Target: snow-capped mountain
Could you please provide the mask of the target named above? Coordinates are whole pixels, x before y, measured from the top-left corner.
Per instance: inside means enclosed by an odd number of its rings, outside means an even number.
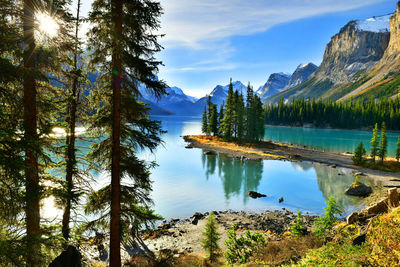
[[[197,101],[197,98],[187,95],[183,92],[181,88],[175,87],[166,88],[167,94],[158,99],[145,89],[141,87],[142,100],[150,105],[159,107],[162,110],[168,111],[170,114],[174,114],[181,115],[186,114],[187,110],[190,110],[195,102]]]
[[[270,75],[266,83],[257,90],[256,92],[261,98],[263,100],[282,91],[289,83],[289,81],[291,77],[291,75],[286,73],[281,72],[279,73],[274,73]]]
[[[318,67],[314,64],[310,62],[308,63],[299,65],[291,76],[287,86],[283,89],[286,90],[292,88],[302,83],[307,80],[310,76],[310,75],[314,73]]]
[[[379,16],[375,16],[371,18],[364,20],[356,20],[356,29],[360,31],[379,32],[390,32],[390,26],[389,21],[392,14],[387,14],[389,15]]]
[[[214,104],[218,105],[218,109],[222,103],[226,100],[228,93],[229,88],[229,84],[224,86],[220,85],[217,85],[212,91],[209,95],[211,96],[211,102]],[[246,95],[247,91],[247,87],[243,83],[239,81],[234,81],[236,82],[232,82],[233,90],[234,92],[237,91],[244,96]],[[195,104],[196,105],[196,109],[199,114],[203,111],[204,107],[207,103],[208,95],[206,95],[198,100]]]

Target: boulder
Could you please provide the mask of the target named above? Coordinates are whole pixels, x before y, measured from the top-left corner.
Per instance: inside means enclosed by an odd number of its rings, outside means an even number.
[[[384,199],[382,200],[371,206],[370,206],[363,210],[363,213],[365,213],[368,215],[373,215],[381,213],[384,213],[388,211],[388,206],[387,199]]]
[[[352,224],[358,221],[359,217],[359,214],[356,212],[351,213],[349,216],[347,216],[346,220],[347,224]]]
[[[50,263],[49,267],[81,267],[82,265],[81,261],[82,257],[81,253],[78,250],[78,249],[73,246],[69,245],[65,251],[64,251]]]
[[[213,151],[204,151],[203,154],[206,155],[215,155],[217,154]]]
[[[361,183],[357,185],[356,186],[352,185],[345,191],[345,194],[350,195],[356,196],[363,197],[369,196],[372,192],[372,188],[371,187]]]
[[[184,147],[187,149],[193,149],[193,146],[192,145],[188,145]]]
[[[362,234],[358,236],[353,240],[352,244],[353,246],[358,245],[359,245],[363,244],[366,240],[366,234]]]
[[[255,191],[248,191],[248,195],[253,198],[257,198],[266,197],[266,195],[264,194],[259,193]]]
[[[398,207],[399,205],[399,195],[397,189],[398,188],[391,188],[389,189],[388,190],[388,205],[391,207]]]
[[[198,212],[196,212],[196,214],[195,212],[191,218],[191,222],[193,225],[197,225],[198,221],[199,220],[203,218],[205,216],[202,213]]]

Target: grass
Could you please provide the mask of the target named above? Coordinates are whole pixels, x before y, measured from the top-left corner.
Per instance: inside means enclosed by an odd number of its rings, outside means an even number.
[[[373,219],[370,227],[366,235],[366,242],[361,245],[353,245],[351,241],[359,234],[360,230],[357,226],[344,224],[336,228],[336,233],[332,241],[320,248],[311,250],[307,253],[306,257],[299,262],[298,266],[400,266],[400,207],[394,209],[390,212]]]
[[[379,160],[378,159],[375,163],[370,160],[367,161],[362,164],[362,168],[363,167],[375,170],[390,172],[400,172],[400,163],[396,161],[393,159],[386,159],[383,163]]]

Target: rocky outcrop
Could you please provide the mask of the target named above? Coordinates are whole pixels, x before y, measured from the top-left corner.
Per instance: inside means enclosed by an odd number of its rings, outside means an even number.
[[[340,30],[340,32],[332,37],[326,48],[322,62],[315,74],[315,77],[319,80],[329,79],[335,83],[347,82],[351,80],[352,76],[356,73],[361,70],[365,71],[371,69],[382,57],[388,45],[390,37],[389,30],[375,29],[374,30],[367,27],[358,27],[365,21],[351,21]],[[376,22],[377,18],[372,18],[366,21],[372,23]],[[387,20],[389,20],[389,16],[385,16],[377,20]]]

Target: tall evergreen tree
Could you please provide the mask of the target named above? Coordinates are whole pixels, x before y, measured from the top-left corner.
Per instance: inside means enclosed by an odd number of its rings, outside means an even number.
[[[229,139],[232,137],[233,133],[234,113],[234,94],[233,89],[232,80],[231,78],[228,90],[227,103],[226,101],[225,107],[224,116],[221,123],[221,129],[222,135],[224,139]]]
[[[381,142],[379,152],[379,156],[381,160],[382,164],[387,153],[387,141],[386,130],[386,126],[385,122],[382,122],[381,135]]]
[[[217,106],[214,104],[212,104],[210,112],[209,121],[209,130],[214,136],[218,135],[219,126],[218,123],[218,117]]]
[[[239,140],[242,140],[244,138],[246,126],[246,110],[242,94],[241,93],[238,97],[238,99],[236,105],[236,114],[237,120],[236,118],[237,126],[237,136]]]
[[[207,134],[205,135],[209,135],[208,126],[208,119],[207,106],[204,106],[204,109],[202,117],[202,133]]]
[[[72,53],[73,55],[72,70],[70,74],[71,90],[66,93],[68,94],[67,99],[67,118],[66,120],[68,124],[66,134],[66,176],[65,174],[66,188],[64,210],[62,222],[62,233],[64,238],[68,240],[70,236],[70,228],[69,224],[71,219],[72,202],[77,201],[76,196],[80,195],[74,190],[75,185],[73,179],[77,174],[76,145],[75,147],[76,139],[76,133],[75,135],[76,127],[79,100],[81,93],[79,81],[82,75],[82,71],[78,65],[78,59],[81,54],[80,43],[78,36],[79,32],[80,18],[80,12],[81,2],[78,0],[77,7],[77,13],[75,19],[75,32]]]
[[[34,0],[24,0],[22,17],[23,27],[24,43],[26,47],[23,58],[23,62],[25,70],[24,77],[24,94],[23,98],[24,116],[24,139],[26,143],[25,156],[26,196],[26,223],[27,245],[28,252],[27,257],[27,266],[37,266],[41,264],[38,257],[40,253],[40,245],[39,240],[41,235],[40,222],[40,199],[41,191],[39,181],[38,150],[39,138],[37,132],[37,92],[35,76],[33,72],[36,66],[36,44],[34,32],[35,32],[35,12],[36,4]]]
[[[166,84],[156,78],[156,73],[161,63],[154,58],[154,54],[163,48],[157,43],[158,36],[152,33],[159,29],[159,18],[162,12],[160,4],[149,0],[134,0],[130,1],[116,0],[111,0],[111,4],[105,0],[94,0],[89,17],[91,22],[94,25],[89,34],[89,50],[93,51],[92,58],[92,64],[98,64],[104,73],[100,79],[112,89],[112,93],[107,92],[108,100],[112,105],[105,105],[97,112],[102,121],[97,121],[98,125],[110,131],[111,137],[99,143],[92,155],[105,165],[106,169],[111,170],[111,185],[102,189],[105,203],[110,203],[110,266],[120,266],[121,262],[120,254],[121,216],[126,216],[139,220],[142,209],[148,209],[148,196],[144,196],[142,192],[147,192],[152,189],[146,164],[136,157],[135,149],[139,147],[154,149],[160,141],[158,136],[161,132],[159,123],[150,121],[142,104],[137,103],[136,99],[139,93],[139,86],[143,85],[157,97],[165,93]],[[120,177],[128,177],[132,179],[134,185],[121,187]],[[107,56],[111,54],[111,63]],[[144,205],[139,209],[139,204]],[[132,203],[132,197],[136,200]]]
[[[375,161],[375,157],[378,155],[379,151],[378,145],[379,143],[378,125],[378,123],[377,122],[373,130],[373,135],[371,141],[371,157],[373,161],[374,163]]]

